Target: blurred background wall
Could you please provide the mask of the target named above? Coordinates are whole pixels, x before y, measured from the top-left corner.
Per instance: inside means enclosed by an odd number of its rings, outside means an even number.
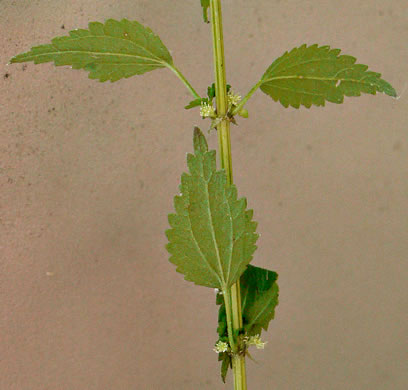
[[[86,72],[45,64],[6,64],[12,56],[93,21],[126,17],[151,27],[171,50],[175,62],[202,95],[213,79],[210,27],[202,22],[199,1],[125,0],[44,0],[22,1],[2,0],[0,18],[0,132],[0,390],[106,390],[217,389],[232,388],[230,373],[227,387],[220,382],[218,358],[212,350],[216,337],[217,312],[214,291],[185,282],[168,260],[164,233],[182,172],[186,170],[185,153],[192,150],[192,125],[207,126],[196,110],[185,111],[190,96],[176,77],[164,69],[111,84],[88,80]],[[232,129],[234,178],[241,196],[246,196],[259,224],[260,239],[253,263],[279,272],[280,305],[264,339],[268,340],[266,351],[252,352],[257,363],[248,360],[249,389],[310,390],[403,390],[407,388],[408,226],[408,141],[407,123],[408,93],[403,91],[408,82],[408,7],[406,1],[307,0],[267,1],[223,0],[223,8],[228,80],[235,90],[244,95],[276,57],[303,43],[327,44],[352,55],[388,80],[402,96],[398,101],[382,95],[345,99],[344,105],[327,104],[326,108],[286,109],[258,91],[247,106],[251,117]],[[210,147],[216,148],[216,132],[209,136]]]

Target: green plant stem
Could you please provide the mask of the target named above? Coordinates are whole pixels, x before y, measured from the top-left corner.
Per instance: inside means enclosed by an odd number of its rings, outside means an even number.
[[[237,351],[237,345],[236,345],[234,337],[232,337],[233,333],[232,315],[227,316],[227,326],[229,339],[229,343],[232,351],[235,352]],[[224,298],[226,313],[231,313],[231,295],[229,290],[227,289],[228,290],[223,290],[222,293]]]
[[[193,96],[194,98],[199,99],[200,97],[198,94],[185,77],[180,71],[179,69],[174,66],[176,65],[167,65],[167,66],[172,72],[176,74],[176,76],[180,79],[190,92]]]
[[[234,390],[247,390],[245,366],[245,356],[237,354],[238,348],[236,337],[243,326],[241,306],[240,281],[239,280],[230,288],[223,291],[226,310],[229,340],[233,355],[232,359],[234,382]],[[222,23],[221,0],[211,0],[210,5],[211,11],[214,60],[217,117],[223,118],[227,115],[228,106],[226,86],[226,79]],[[228,180],[231,185],[233,181],[232,168],[230,133],[230,123],[228,119],[223,119],[217,126],[221,167],[226,171]]]
[[[247,102],[255,92],[260,86],[262,84],[263,80],[262,79],[257,83],[255,84],[247,94],[239,103],[232,112],[232,113],[230,114],[235,115],[241,111],[241,110]]]

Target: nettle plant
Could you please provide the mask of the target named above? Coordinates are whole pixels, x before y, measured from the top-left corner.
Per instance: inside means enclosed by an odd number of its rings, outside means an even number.
[[[214,60],[215,81],[207,90],[207,96],[200,96],[176,66],[168,50],[157,35],[136,21],[108,19],[105,23],[90,22],[88,28],[69,31],[69,36],[56,37],[48,44],[34,47],[28,52],[18,55],[11,59],[11,63],[32,61],[37,63],[54,62],[55,66],[69,65],[74,69],[83,69],[89,72],[89,78],[112,82],[161,68],[168,68],[180,79],[194,98],[185,108],[200,107],[200,117],[209,119],[208,128],[217,130],[219,144],[218,169],[215,150],[209,150],[204,134],[196,126],[193,137],[194,154],[187,154],[188,172],[181,175],[180,195],[174,197],[175,212],[167,216],[171,227],[166,233],[169,242],[167,246],[171,261],[187,280],[199,285],[217,289],[216,302],[219,306],[218,337],[214,349],[221,364],[221,376],[224,382],[229,368],[233,370],[234,388],[238,390],[247,389],[246,381],[245,360],[251,346],[262,350],[266,343],[261,340],[262,330],[267,330],[278,303],[277,273],[250,264],[255,250],[258,236],[252,210],[247,209],[246,198],[238,198],[236,187],[233,183],[230,136],[230,123],[236,124],[236,116],[249,117],[244,106],[258,88],[284,107],[298,107],[324,106],[325,102],[342,103],[345,96],[359,96],[363,93],[374,94],[379,91],[396,98],[395,89],[377,73],[368,70],[367,65],[357,64],[354,57],[340,54],[340,50],[314,44],[301,46],[286,52],[272,63],[259,80],[242,99],[226,82],[221,5],[221,0],[200,0],[205,23],[211,23]]]

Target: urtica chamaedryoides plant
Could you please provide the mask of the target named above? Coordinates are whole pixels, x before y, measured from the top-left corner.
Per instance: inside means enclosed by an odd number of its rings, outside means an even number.
[[[103,82],[109,80],[113,82],[160,68],[168,68],[181,80],[194,98],[185,108],[200,107],[200,117],[209,119],[208,129],[217,129],[219,143],[218,168],[215,151],[209,150],[203,134],[196,126],[193,137],[194,154],[187,155],[188,172],[181,175],[180,195],[174,197],[175,212],[169,215],[170,229],[166,230],[170,260],[185,277],[196,284],[217,289],[216,302],[219,306],[218,335],[214,348],[221,363],[221,375],[224,382],[229,367],[233,370],[235,390],[247,389],[246,380],[245,359],[251,346],[261,349],[266,345],[261,339],[261,332],[267,329],[278,302],[277,273],[250,264],[256,249],[257,233],[252,210],[247,210],[246,198],[238,198],[237,189],[233,183],[230,138],[230,123],[236,124],[236,115],[248,118],[248,113],[244,106],[258,88],[284,106],[301,107],[324,106],[325,102],[342,103],[345,96],[358,96],[362,93],[374,94],[381,92],[396,98],[395,88],[381,78],[379,73],[369,71],[367,65],[357,64],[354,57],[340,54],[340,50],[314,44],[301,46],[286,52],[272,63],[259,80],[242,99],[226,82],[221,9],[221,0],[200,0],[205,23],[211,23],[214,59],[215,82],[207,88],[206,97],[198,94],[174,63],[171,55],[158,36],[148,28],[135,21],[109,19],[105,23],[89,22],[88,29],[70,30],[69,35],[55,38],[48,44],[34,47],[28,52],[18,55],[11,59],[11,63],[32,61],[37,64],[52,61],[56,66],[69,65],[74,69],[83,69],[89,72],[89,77]]]

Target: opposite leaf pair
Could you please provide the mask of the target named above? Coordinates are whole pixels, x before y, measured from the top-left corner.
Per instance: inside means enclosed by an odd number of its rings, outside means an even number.
[[[120,21],[109,19],[105,23],[93,22],[89,23],[88,29],[78,29],[69,32],[69,36],[55,37],[50,44],[33,47],[30,51],[13,57],[10,63],[15,63],[32,61],[37,64],[53,61],[57,66],[70,65],[75,69],[83,69],[89,71],[89,77],[103,82],[108,80],[112,82],[157,69],[166,67],[174,72],[186,86],[194,97],[197,106],[206,98],[200,97],[174,64],[171,55],[158,36],[148,28],[135,21],[124,19]],[[342,103],[344,96],[358,96],[362,93],[375,94],[379,91],[396,98],[396,92],[390,84],[381,78],[381,74],[367,70],[367,65],[357,64],[354,57],[340,54],[340,49],[332,49],[328,46],[319,46],[315,44],[309,46],[304,45],[287,52],[272,63],[261,78],[252,88],[232,113],[234,115],[238,113],[258,88],[284,106],[298,108],[302,105],[309,109],[312,105],[324,106],[325,102]],[[209,4],[208,0],[202,0],[205,16]]]

